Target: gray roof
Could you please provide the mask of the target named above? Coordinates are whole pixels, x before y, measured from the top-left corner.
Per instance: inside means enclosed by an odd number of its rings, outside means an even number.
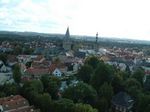
[[[132,103],[134,103],[132,98],[125,92],[119,92],[119,93],[114,96],[113,95],[112,102],[114,105],[118,105],[126,107],[128,107],[132,105],[134,104]]]

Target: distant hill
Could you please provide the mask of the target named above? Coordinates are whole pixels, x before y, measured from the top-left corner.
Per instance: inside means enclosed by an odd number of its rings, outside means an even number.
[[[6,31],[0,31],[0,35],[3,34],[13,34],[11,35],[15,34],[13,35],[27,36],[35,36],[48,37],[54,37],[59,36],[57,37],[62,37],[65,35],[61,34],[52,34],[44,33],[30,32],[20,32]]]
[[[63,38],[65,34],[53,34],[45,33],[29,32],[25,32],[9,31],[0,31],[0,38],[5,35],[5,36],[7,35],[11,36],[9,35],[17,35],[19,38],[19,36],[22,37],[31,37],[29,36],[34,37],[43,37],[54,38],[58,38],[62,39]],[[98,42],[116,42],[121,43],[136,44],[143,44],[150,45],[150,41],[142,40],[125,39],[120,38],[116,38],[112,37],[113,38],[107,37],[99,37],[98,40]],[[85,36],[81,35],[71,35],[71,38],[82,41],[95,41],[95,37],[89,36],[83,35]]]

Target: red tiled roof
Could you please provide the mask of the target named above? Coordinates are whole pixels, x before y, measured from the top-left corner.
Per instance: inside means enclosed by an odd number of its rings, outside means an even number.
[[[42,61],[40,60],[44,58],[44,56],[43,55],[39,55],[32,61]]]
[[[0,104],[2,104],[3,103],[11,100],[24,99],[23,97],[19,95],[14,95],[16,96],[12,96],[1,98],[0,99]]]
[[[36,111],[35,111],[33,106],[25,106],[20,108],[14,109],[13,109],[7,112],[38,112]]]
[[[55,64],[51,64],[49,70],[50,74],[51,73],[57,68],[57,65]]]
[[[2,98],[0,99],[0,103],[3,107],[4,110],[9,110],[21,107],[25,106],[29,106],[29,104],[27,100],[21,96],[19,95],[15,95],[17,96],[13,96]]]
[[[47,68],[29,68],[25,71],[29,74],[38,75],[44,74],[48,74],[49,73],[49,69]]]
[[[12,96],[1,98],[0,99],[0,105],[2,105],[4,111],[11,112],[41,112],[38,110],[39,111],[34,110],[34,107],[33,106],[29,106],[29,104],[27,100],[23,97],[19,95],[15,95],[17,96]]]
[[[36,67],[40,67],[45,68],[50,66],[50,62],[45,60],[46,61],[40,62],[32,62],[32,66],[33,68]]]

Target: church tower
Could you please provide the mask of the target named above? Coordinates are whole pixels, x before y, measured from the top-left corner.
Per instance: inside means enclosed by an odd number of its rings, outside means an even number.
[[[96,36],[95,47],[95,51],[98,51],[99,50],[98,41],[98,33],[97,31]]]
[[[96,34],[96,45],[98,42],[98,31]]]
[[[69,27],[67,27],[67,29],[64,39],[67,39],[67,41],[70,37]]]
[[[65,35],[63,41],[63,46],[64,50],[67,50],[65,51],[70,50],[71,50],[72,43],[70,37],[69,27],[68,27]]]

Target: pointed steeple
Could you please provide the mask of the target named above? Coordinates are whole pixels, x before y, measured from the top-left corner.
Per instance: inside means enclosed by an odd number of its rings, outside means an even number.
[[[98,43],[98,33],[97,31],[96,36],[95,47],[95,51],[98,51],[99,50]]]
[[[63,40],[63,48],[66,50],[71,50],[72,42],[70,37],[69,28],[68,26],[67,29],[67,30]]]
[[[67,27],[67,30],[65,35],[65,39],[69,39],[70,38],[69,27]]]
[[[98,41],[98,31],[96,34],[96,44]]]

